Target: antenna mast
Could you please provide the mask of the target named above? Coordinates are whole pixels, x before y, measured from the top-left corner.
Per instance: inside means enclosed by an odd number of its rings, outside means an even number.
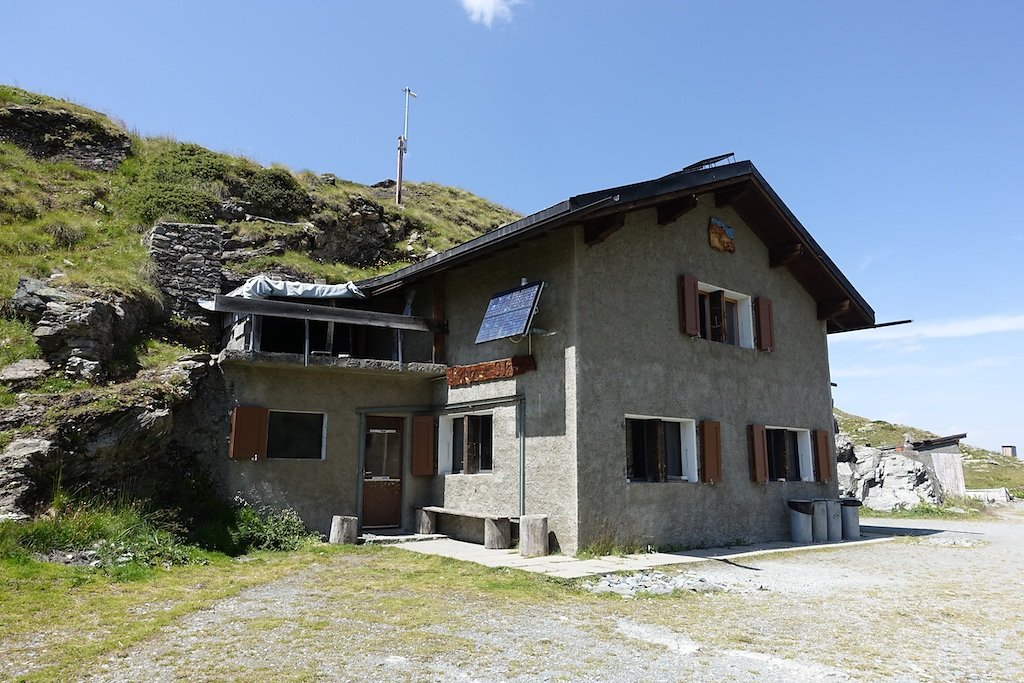
[[[397,173],[396,191],[395,196],[396,205],[401,206],[402,200],[403,171],[404,161],[404,156],[407,149],[409,108],[409,98],[418,96],[408,86],[402,90],[405,95],[405,109],[403,133],[398,139],[398,150]]]

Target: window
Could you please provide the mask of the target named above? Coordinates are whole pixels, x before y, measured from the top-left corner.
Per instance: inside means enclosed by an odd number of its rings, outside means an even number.
[[[229,447],[229,457],[238,460],[262,460],[266,458],[289,459],[323,459],[325,453],[326,431],[326,417],[323,413],[275,411],[257,406],[237,406],[233,409]]]
[[[270,410],[269,415],[267,437],[267,457],[283,459],[322,459],[324,455],[326,416],[321,413],[291,412]]]
[[[695,424],[693,420],[629,416],[625,419],[627,448],[626,475],[630,482],[657,482],[674,480],[695,482],[701,480],[697,456]]]
[[[699,328],[701,338],[746,348],[753,348],[753,327],[751,317],[751,297],[699,283],[698,288]]]
[[[757,482],[774,481],[815,481],[814,463],[811,450],[811,434],[809,430],[755,425],[750,428],[752,468],[752,478]]]
[[[472,474],[490,472],[493,468],[493,416],[489,413],[457,416],[442,416],[439,421],[439,472],[455,474]]]
[[[771,301],[764,297],[753,299],[748,295],[701,282],[691,275],[680,275],[679,280],[679,310],[681,331],[686,335],[750,349],[757,348],[763,351],[774,351]],[[755,312],[757,334],[755,339]]]

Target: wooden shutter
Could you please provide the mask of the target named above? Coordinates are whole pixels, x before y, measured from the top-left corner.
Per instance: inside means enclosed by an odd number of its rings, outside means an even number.
[[[723,290],[718,290],[709,293],[709,311],[710,315],[709,330],[709,339],[718,342],[725,342],[727,339],[727,331],[725,319],[725,295]]]
[[[751,480],[757,483],[766,483],[768,479],[768,469],[767,446],[766,430],[765,425],[753,424],[748,426],[748,444],[749,448]]]
[[[679,304],[680,328],[683,334],[696,337],[700,335],[699,302],[698,281],[693,275],[679,275],[678,285],[679,293]]]
[[[775,350],[774,332],[773,325],[773,310],[771,300],[766,297],[757,297],[754,302],[757,334],[757,350],[770,352]]]
[[[830,447],[831,435],[829,430],[814,430],[812,433],[812,440],[814,445],[815,467],[816,480],[820,483],[826,483],[830,480],[831,472],[831,451]]]
[[[718,483],[722,481],[721,427],[719,421],[703,420],[700,424],[701,448],[701,480],[706,483]]]
[[[435,437],[436,433],[434,416],[412,416],[412,443],[411,474],[418,476],[429,476],[436,473],[436,458]]]
[[[257,460],[266,458],[269,412],[268,408],[248,406],[235,406],[232,416],[229,457],[233,459],[244,460]]]

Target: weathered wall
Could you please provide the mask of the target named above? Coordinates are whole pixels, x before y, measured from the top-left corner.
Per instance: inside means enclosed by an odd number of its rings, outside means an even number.
[[[448,389],[446,382],[438,385],[437,404],[450,405],[486,399],[525,396],[526,472],[526,514],[547,514],[554,543],[571,553],[576,548],[575,393],[575,328],[576,304],[573,262],[575,248],[571,231],[560,231],[496,256],[453,271],[447,274],[448,364],[468,364],[530,353],[529,341],[500,340],[477,345],[473,342],[491,295],[520,285],[521,279],[546,281],[534,327],[557,333],[549,337],[534,336],[531,348],[538,369],[507,379]],[[494,468],[492,474],[446,475],[440,487],[445,507],[513,515],[519,514],[519,448],[514,405],[494,409]]]
[[[577,229],[578,325],[578,390],[581,407],[578,426],[580,544],[606,534],[661,545],[715,545],[739,540],[752,541],[783,538],[789,535],[785,499],[835,496],[836,486],[801,482],[772,482],[760,485],[751,482],[746,429],[750,423],[805,429],[831,429],[832,421],[825,325],[817,319],[816,303],[785,268],[769,268],[767,248],[731,209],[714,207],[711,195],[700,198],[699,206],[671,225],[658,226],[654,209],[629,213],[624,227],[599,245],[585,246]],[[625,414],[721,421],[723,481],[714,485],[682,482],[626,483]],[[698,280],[753,296],[767,296],[773,300],[776,349],[772,354],[686,336],[680,332],[676,279],[686,272]],[[718,252],[708,246],[708,215],[722,219],[735,230],[735,254]]]
[[[277,410],[322,412],[326,414],[326,454],[323,460],[267,459],[255,462],[229,460],[227,431],[217,450],[209,453],[209,465],[229,496],[238,493],[251,502],[295,509],[310,528],[328,534],[332,515],[359,516],[358,494],[362,481],[359,465],[360,422],[358,409],[381,407],[372,414],[403,416],[408,414],[383,408],[406,406],[430,406],[432,386],[425,374],[392,372],[380,373],[349,369],[272,365],[256,362],[222,364],[226,388],[226,402],[221,407],[222,416],[229,414],[234,405],[255,405]],[[406,425],[403,465],[403,527],[412,527],[412,506],[423,503],[422,482],[409,474],[409,429]]]

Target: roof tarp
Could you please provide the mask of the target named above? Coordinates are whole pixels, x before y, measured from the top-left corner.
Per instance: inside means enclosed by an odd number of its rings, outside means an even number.
[[[351,281],[343,284],[336,284],[332,285],[276,280],[270,278],[265,275],[257,275],[226,295],[250,299],[266,298],[271,296],[309,298],[364,298],[365,296]]]

